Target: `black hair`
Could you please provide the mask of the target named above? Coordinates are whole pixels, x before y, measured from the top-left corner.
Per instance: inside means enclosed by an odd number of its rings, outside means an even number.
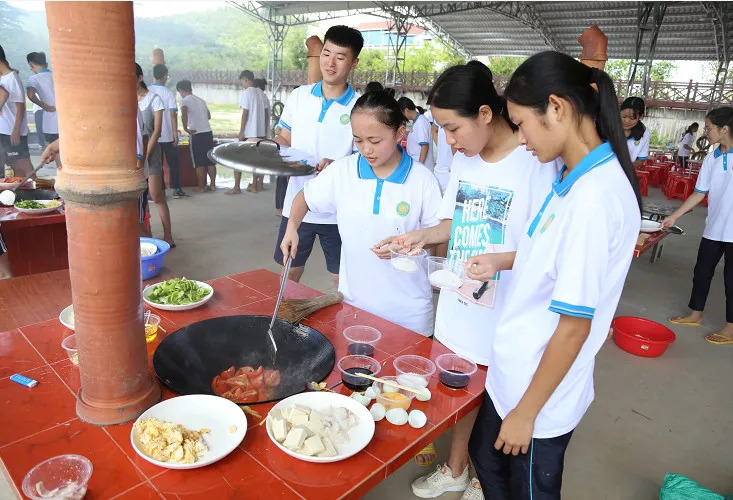
[[[550,95],[554,95],[570,102],[578,114],[590,117],[595,123],[597,131],[601,139],[608,141],[633,189],[640,208],[641,200],[638,179],[629,155],[626,137],[624,133],[614,83],[604,71],[586,65],[563,53],[552,51],[545,51],[532,56],[520,65],[512,75],[504,91],[505,98],[519,105],[533,107],[536,112],[544,114],[548,107]],[[591,84],[597,84],[597,91]]]
[[[136,71],[136,75],[138,78],[142,76],[143,76],[143,71],[141,67],[138,63],[135,63]],[[143,79],[142,81],[140,81],[141,86],[146,90],[147,90],[147,86]]]
[[[182,90],[191,93],[192,91],[192,86],[190,81],[185,79],[178,82],[177,81],[176,88],[178,90]]]
[[[8,62],[6,58],[5,52],[1,44],[0,46],[0,62],[2,62],[6,64],[8,64]]]
[[[697,122],[693,122],[683,133],[681,139],[684,139],[684,136],[688,133],[692,133],[694,128],[695,129],[699,128],[699,124]],[[715,123],[711,117],[712,114],[720,110],[727,109],[731,109],[729,108],[720,108],[710,111],[706,117],[706,118],[710,118],[711,122]],[[724,125],[718,125],[722,127]]]
[[[385,91],[368,92],[363,95],[357,100],[352,109],[351,114],[361,111],[369,111],[373,113],[381,123],[391,128],[396,132],[405,123],[405,118],[397,101]]]
[[[267,83],[266,79],[262,78],[258,78],[260,79],[255,79],[254,82],[255,86],[259,88],[264,91],[266,90]]]
[[[396,91],[394,87],[387,87],[383,89],[386,94],[394,99],[395,97]]]
[[[44,52],[32,52],[27,54],[26,59],[27,57],[27,62],[31,63],[35,65],[46,67],[48,65],[47,62],[46,56]]]
[[[163,64],[156,64],[153,68],[153,74],[154,78],[158,80],[163,78],[168,75],[168,68]]]
[[[398,98],[397,103],[400,110],[405,110],[405,109],[417,111],[421,114],[425,113],[425,111],[422,107],[415,105],[413,101],[409,98],[405,96]]]
[[[641,120],[645,113],[645,103],[643,99],[639,97],[629,97],[624,100],[620,107],[620,110],[631,109],[634,113],[634,117],[640,119],[637,123],[630,131],[630,137],[638,141],[642,138],[646,130],[646,127]]]
[[[337,46],[351,49],[354,58],[358,57],[363,46],[364,42],[362,34],[357,29],[342,25],[336,25],[328,29],[324,38],[324,43],[330,41]]]
[[[509,118],[505,99],[499,96],[493,83],[493,74],[490,69],[479,61],[471,61],[464,65],[453,66],[442,73],[429,92],[427,101],[430,105],[440,108],[454,110],[460,117],[477,118],[481,106],[488,105],[495,116],[502,116],[514,132],[518,128]]]
[[[246,79],[253,82],[255,81],[254,73],[250,70],[244,70],[240,73],[239,78],[240,80],[245,79]]]
[[[384,89],[383,85],[379,82],[375,81],[370,81],[372,82],[367,83],[364,89],[365,94],[366,93],[376,91],[383,91]]]
[[[722,107],[711,110],[706,116],[706,119],[709,119],[713,125],[721,128],[727,125],[729,129],[729,134],[733,137],[733,108],[725,106],[727,107]]]

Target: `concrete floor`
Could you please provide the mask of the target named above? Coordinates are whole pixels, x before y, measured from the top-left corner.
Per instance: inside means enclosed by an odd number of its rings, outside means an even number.
[[[707,309],[707,322],[700,328],[672,326],[678,340],[661,358],[649,359],[631,356],[609,341],[597,357],[596,382],[596,400],[574,434],[566,458],[563,493],[567,500],[628,500],[656,498],[666,472],[683,474],[720,493],[733,493],[733,396],[730,383],[733,378],[733,346],[712,346],[703,340],[703,336],[721,326],[724,320],[724,298],[721,263],[712,287]],[[274,212],[274,186],[268,184],[266,192],[255,195],[225,196],[224,189],[179,200],[169,199],[177,248],[166,258],[166,266],[190,278],[206,280],[257,268],[279,270],[272,257],[279,221]],[[669,316],[685,312],[697,247],[703,228],[706,208],[700,207],[679,222],[688,234],[666,238],[662,260],[652,265],[647,255],[633,261],[617,315],[637,315],[664,323]],[[412,498],[409,482],[428,470],[418,467],[411,461],[365,497],[369,499],[390,500]],[[314,250],[302,280],[304,284],[324,291],[331,287],[320,248]],[[445,460],[449,442],[447,434],[437,441],[439,460]],[[0,499],[13,498],[0,474]],[[152,209],[153,234],[161,236],[158,214]],[[658,189],[652,188],[649,200],[662,201],[663,197]],[[460,498],[460,494],[447,494],[439,498]]]

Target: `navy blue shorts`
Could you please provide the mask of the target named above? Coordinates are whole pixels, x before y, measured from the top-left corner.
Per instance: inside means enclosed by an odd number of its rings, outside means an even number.
[[[299,242],[296,256],[291,265],[293,267],[304,267],[312,251],[316,236],[319,237],[320,244],[323,250],[326,262],[326,267],[329,273],[334,274],[339,274],[341,246],[341,238],[336,224],[319,224],[302,222],[298,230]],[[274,257],[276,263],[283,265],[284,257],[280,248],[288,223],[288,218],[283,216],[279,231]]]
[[[484,390],[484,398],[469,441],[469,453],[474,465],[485,498],[500,500],[560,500],[565,453],[573,431],[557,437],[544,439],[533,438],[528,453],[516,456],[504,454],[503,450],[495,450],[494,445],[499,433],[502,421],[488,393]]]

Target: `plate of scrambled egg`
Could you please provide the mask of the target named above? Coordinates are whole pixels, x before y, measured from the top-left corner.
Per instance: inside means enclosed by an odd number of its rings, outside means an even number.
[[[144,412],[136,421],[131,431],[131,440],[133,448],[144,459],[158,466],[173,469],[191,469],[206,466],[223,458],[233,451],[242,441],[246,433],[247,427],[246,416],[240,407],[225,398],[209,395],[186,395],[163,401]]]

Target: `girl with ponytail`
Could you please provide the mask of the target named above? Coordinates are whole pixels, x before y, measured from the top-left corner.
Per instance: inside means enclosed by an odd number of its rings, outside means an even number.
[[[402,97],[397,100],[397,105],[407,120],[411,120],[413,124],[407,139],[406,149],[408,154],[416,161],[420,162],[433,172],[434,164],[433,146],[431,122],[425,115],[425,111],[421,106],[416,106],[412,100],[407,97]]]
[[[722,330],[705,337],[708,342],[719,345],[726,344],[733,344],[733,216],[733,158],[731,154],[733,146],[733,107],[722,107],[709,112],[705,120],[705,132],[711,144],[718,144],[717,148],[705,157],[699,174],[694,192],[677,210],[663,221],[663,228],[668,228],[675,224],[678,218],[696,206],[708,196],[708,213],[694,271],[693,284],[689,306],[691,313],[685,316],[670,318],[671,323],[693,326],[699,326],[702,322],[702,316],[714,272],[721,258],[725,256],[724,279],[726,299],[726,323]]]
[[[413,232],[390,241],[412,250],[422,247],[448,243],[448,260],[457,265],[478,263],[472,270],[479,270],[480,254],[505,255],[516,250],[525,228],[534,214],[533,207],[542,203],[558,172],[557,165],[550,159],[551,164],[543,164],[522,145],[515,125],[509,120],[505,103],[493,86],[491,70],[477,60],[467,64],[449,68],[438,78],[428,96],[434,121],[445,131],[446,142],[456,151],[450,166],[450,175],[439,214],[441,222],[438,226]],[[505,307],[513,276],[512,272],[482,275],[479,282],[475,275],[456,290],[442,289],[438,302],[434,336],[456,353],[481,365],[489,365],[492,337]],[[451,437],[451,451],[448,463],[412,483],[413,493],[422,499],[435,497],[446,491],[469,490],[465,497],[472,498],[478,497],[479,482],[474,479],[469,482],[468,467],[468,441],[478,411],[472,411],[453,427]],[[425,450],[418,455],[418,462],[423,465],[434,451]]]
[[[560,157],[564,165],[542,201],[533,211],[515,253],[489,254],[468,262],[468,276],[478,280],[510,268],[514,277],[491,343],[485,397],[470,439],[469,450],[486,498],[560,498],[564,454],[574,430],[593,400],[594,358],[605,341],[625,282],[640,227],[640,199],[636,176],[630,160],[614,86],[607,74],[559,52],[542,52],[531,57],[515,70],[505,90],[509,115],[518,128],[517,140],[542,162]]]

